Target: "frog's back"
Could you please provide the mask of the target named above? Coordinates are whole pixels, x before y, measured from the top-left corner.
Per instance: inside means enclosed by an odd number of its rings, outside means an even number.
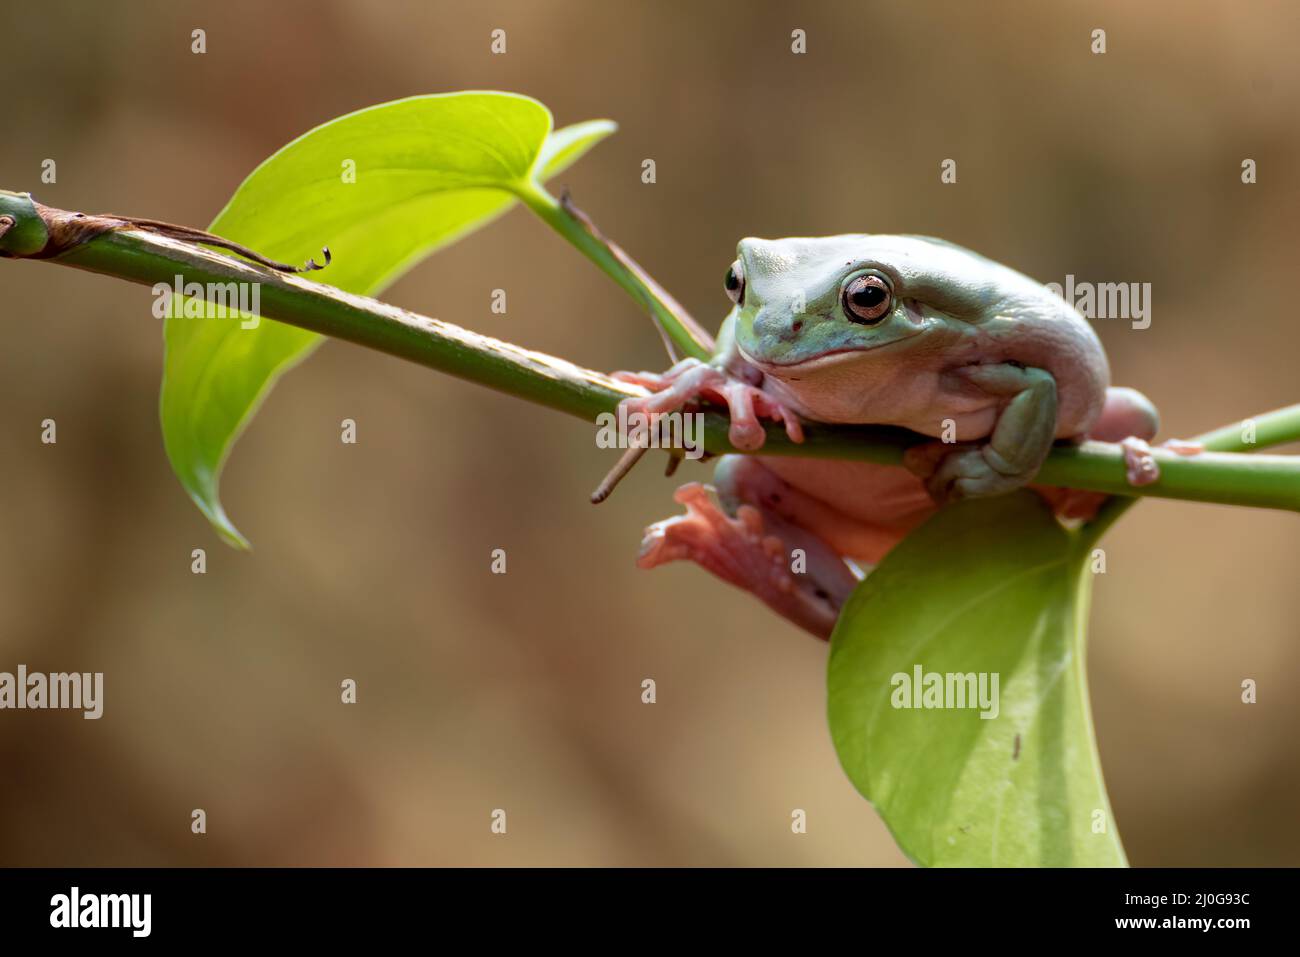
[[[930,236],[880,234],[860,236],[864,248],[873,249],[872,255],[894,262],[908,291],[954,317],[987,328],[987,354],[982,361],[1014,361],[1049,371],[1056,380],[1058,392],[1058,437],[1084,435],[1101,414],[1110,377],[1107,358],[1097,335],[1085,318],[1072,306],[1046,286],[1013,269],[959,245]]]

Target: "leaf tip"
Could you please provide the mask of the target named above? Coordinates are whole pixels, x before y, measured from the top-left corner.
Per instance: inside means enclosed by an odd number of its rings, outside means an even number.
[[[191,497],[222,540],[228,545],[240,551],[251,551],[251,543],[232,523],[218,500],[214,497],[209,498],[194,490],[191,490]]]

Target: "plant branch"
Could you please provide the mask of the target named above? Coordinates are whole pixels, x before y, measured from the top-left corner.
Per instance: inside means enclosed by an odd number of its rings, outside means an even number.
[[[672,358],[692,357],[706,361],[711,356],[713,340],[672,296],[620,247],[603,235],[590,219],[565,198],[559,201],[535,181],[529,180],[516,187],[514,192],[529,209],[584,254],[621,287],[649,313],[659,329]]]
[[[1208,450],[1222,452],[1249,452],[1300,440],[1300,405],[1294,405],[1252,417],[1197,436],[1193,441],[1200,442]]]
[[[1300,440],[1300,404],[1275,410],[1201,434],[1189,441],[1201,443],[1209,453],[1247,452]],[[1101,537],[1138,498],[1117,495],[1106,502],[1084,529],[1080,541],[1080,548],[1091,548]],[[1281,457],[1293,462],[1295,457]]]
[[[0,193],[0,214],[16,221],[0,235],[0,256],[33,258],[148,285],[172,285],[179,274],[187,285],[236,282],[259,283],[262,316],[391,354],[590,421],[615,411],[620,400],[643,391],[566,361],[297,276],[280,273],[191,243],[133,228],[114,228],[85,239],[84,216],[34,205],[26,194]],[[1054,448],[1036,481],[1126,496],[1152,496],[1300,511],[1300,458],[1212,452],[1190,458],[1156,451],[1163,473],[1161,481],[1137,489],[1126,484],[1121,449],[1112,443],[1086,442],[1079,446]],[[808,424],[805,443],[795,445],[778,425],[770,424],[762,454],[899,464],[907,447],[930,439],[898,428]],[[1257,434],[1279,442],[1300,438],[1300,406],[1257,418]],[[736,452],[727,439],[727,418],[715,411],[704,415],[704,445],[713,454]],[[239,320],[194,319],[205,322]]]

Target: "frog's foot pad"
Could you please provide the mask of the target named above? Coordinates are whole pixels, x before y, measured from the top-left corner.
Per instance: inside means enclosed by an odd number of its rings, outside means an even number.
[[[765,418],[783,423],[788,437],[798,444],[804,437],[801,422],[795,413],[771,396],[717,367],[689,357],[662,374],[649,373],[614,372],[611,378],[650,389],[652,396],[625,398],[620,405],[626,414],[637,413],[649,415],[678,411],[687,405],[702,400],[708,400],[727,406],[730,417],[729,439],[736,448],[749,451],[760,448],[766,439],[760,420]]]
[[[928,442],[908,449],[904,454],[904,465],[923,481],[933,500],[939,504],[969,498],[989,496],[1011,491],[1026,484],[1033,475],[1017,473],[988,446],[974,443],[953,443]]]
[[[1126,471],[1126,480],[1130,486],[1145,486],[1158,481],[1160,477],[1160,470],[1154,456],[1152,448],[1147,441],[1135,436],[1129,436],[1118,443],[1122,448]],[[1158,447],[1186,456],[1196,455],[1204,451],[1204,446],[1200,443],[1177,439],[1171,439],[1161,443]]]
[[[691,560],[719,578],[752,593],[788,619],[823,637],[829,637],[839,613],[831,595],[796,576],[790,569],[790,548],[777,536],[765,533],[762,515],[751,505],[741,505],[733,518],[722,510],[702,483],[691,483],[679,487],[673,498],[688,509],[686,514],[659,521],[646,529],[637,561],[639,567],[647,569],[676,560]]]

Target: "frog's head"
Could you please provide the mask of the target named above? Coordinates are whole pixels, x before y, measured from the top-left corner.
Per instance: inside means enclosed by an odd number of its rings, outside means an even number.
[[[897,359],[902,351],[936,347],[931,332],[956,329],[983,320],[1004,298],[1006,269],[956,245],[927,237],[854,234],[821,238],[745,239],[738,244],[738,258],[726,275],[725,287],[735,306],[737,344],[749,361],[777,378],[804,377],[826,367],[875,361],[878,349],[882,361]]]

